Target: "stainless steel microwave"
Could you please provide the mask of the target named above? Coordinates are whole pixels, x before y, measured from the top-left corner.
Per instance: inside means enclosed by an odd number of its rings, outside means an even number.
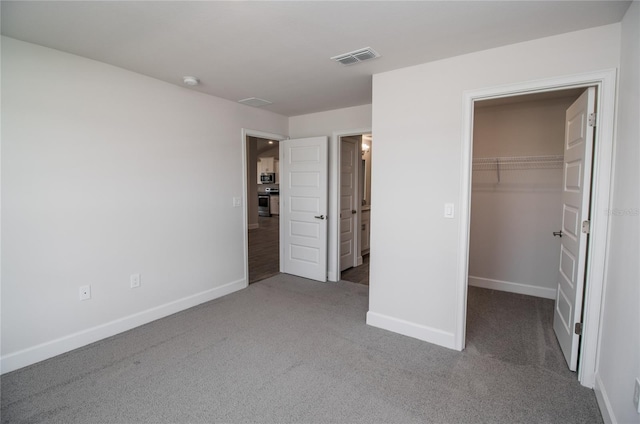
[[[260,178],[261,185],[262,184],[275,184],[276,182],[275,173],[261,173]]]

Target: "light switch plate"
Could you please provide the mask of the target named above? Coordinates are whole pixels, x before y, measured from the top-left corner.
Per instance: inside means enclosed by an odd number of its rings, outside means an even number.
[[[236,207],[240,207],[242,203],[240,197],[233,197],[233,206]]]
[[[455,212],[454,204],[452,203],[445,203],[444,208],[444,217],[450,219],[454,218],[454,210]]]

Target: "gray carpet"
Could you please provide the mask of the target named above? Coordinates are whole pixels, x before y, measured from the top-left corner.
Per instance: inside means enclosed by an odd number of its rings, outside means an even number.
[[[601,419],[593,392],[580,386],[574,374],[559,366],[547,331],[530,322],[505,331],[493,326],[490,312],[519,309],[494,307],[495,292],[471,288],[468,350],[457,352],[365,325],[368,286],[353,283],[323,284],[280,274],[238,292],[69,353],[2,376],[2,423],[131,423],[268,422],[325,423],[515,423],[519,422],[600,423]],[[530,345],[530,337],[519,334],[532,331],[540,345]],[[532,315],[544,312],[546,306],[533,305]],[[492,352],[490,340],[478,341],[477,337],[497,341],[497,348]],[[508,348],[502,337],[515,340]],[[484,313],[479,306],[482,302],[490,307]]]

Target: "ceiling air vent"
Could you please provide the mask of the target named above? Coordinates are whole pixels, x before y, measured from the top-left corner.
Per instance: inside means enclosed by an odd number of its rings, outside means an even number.
[[[332,57],[330,58],[344,65],[349,65],[376,58],[381,56],[369,46],[365,48],[361,49]]]
[[[250,97],[252,98],[248,98],[240,100],[237,102],[250,106],[255,107],[259,107],[267,105],[272,104],[272,102],[262,99],[254,97]]]

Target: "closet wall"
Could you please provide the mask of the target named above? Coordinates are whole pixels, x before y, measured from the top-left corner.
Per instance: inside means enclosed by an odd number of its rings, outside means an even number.
[[[554,299],[556,291],[560,242],[552,233],[561,229],[561,204],[562,164],[565,112],[576,97],[573,92],[571,97],[547,99],[523,96],[514,100],[492,100],[478,103],[475,109],[473,151],[474,160],[469,259],[469,284],[478,286]]]

